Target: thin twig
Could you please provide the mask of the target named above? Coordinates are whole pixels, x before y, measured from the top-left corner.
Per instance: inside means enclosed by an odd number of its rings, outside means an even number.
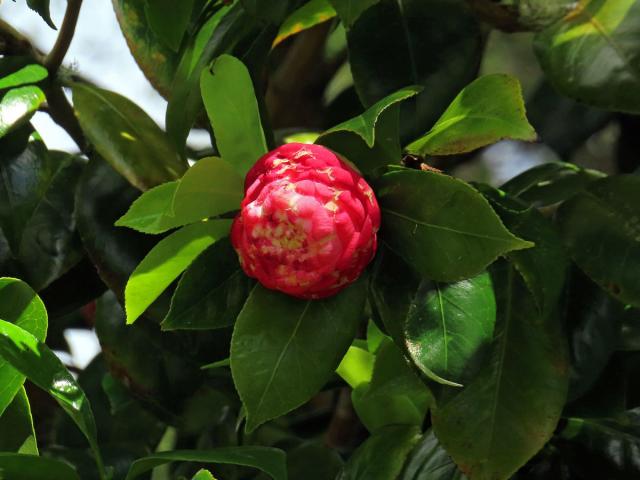
[[[51,118],[66,131],[78,146],[81,151],[87,153],[87,143],[84,134],[74,113],[73,108],[64,93],[63,89],[59,85],[51,84],[45,90],[45,94],[47,98],[48,107],[48,112]]]
[[[47,69],[52,77],[53,77],[61,65],[68,50],[74,36],[81,6],[82,6],[82,0],[68,0],[67,7],[61,28],[55,43],[51,51],[46,57],[44,61],[44,65]]]

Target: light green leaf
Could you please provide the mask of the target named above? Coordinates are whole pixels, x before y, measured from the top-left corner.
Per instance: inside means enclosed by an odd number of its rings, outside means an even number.
[[[294,35],[331,19],[336,16],[336,12],[328,0],[310,0],[288,16],[282,24],[273,45],[276,46],[283,41]]]
[[[216,480],[210,472],[206,470],[203,469],[196,473],[192,480]]]
[[[0,417],[0,452],[12,452],[23,454],[38,455],[38,450],[36,437],[34,429],[30,405],[24,387],[21,387],[11,403]]]
[[[5,94],[0,102],[0,138],[4,136],[10,131],[22,125],[27,122],[45,100],[45,96],[41,89],[35,86],[26,86],[12,89]]]
[[[477,275],[499,256],[514,250],[529,248],[534,245],[509,233],[484,197],[466,183],[440,173],[403,169],[399,169],[384,175],[378,183],[376,190],[383,217],[382,240],[425,277],[438,281],[456,281]]]
[[[361,279],[335,296],[321,300],[300,300],[257,285],[249,297],[236,322],[231,344],[231,366],[234,382],[247,412],[247,431],[251,432],[261,424],[286,413],[308,401],[329,380],[347,351],[355,335],[360,320],[366,294],[366,282]]]
[[[47,312],[43,303],[34,291],[25,283],[19,280],[10,278],[0,278],[0,319],[11,322],[34,335],[38,339],[43,341],[46,337],[48,323]],[[0,357],[0,407],[0,415],[5,411],[21,388],[25,379],[23,375],[4,359]]]
[[[186,171],[187,166],[165,134],[147,114],[134,103],[119,94],[82,84],[74,84],[73,89],[73,99],[76,115],[87,138],[105,160],[134,186],[143,191],[163,183],[177,179]]]
[[[375,359],[374,355],[365,349],[352,345],[349,348],[335,372],[352,388],[355,389],[360,385],[370,382],[372,377]]]
[[[116,221],[115,226],[126,227],[145,233],[156,234],[164,232],[182,225],[180,221],[172,214],[173,208],[174,197],[180,183],[179,181],[172,181],[157,186],[150,189],[145,192],[133,202],[126,213]]]
[[[450,155],[468,152],[504,139],[535,141],[537,136],[535,131],[526,118],[524,103],[520,84],[517,78],[502,74],[493,74],[479,78],[466,87],[454,100],[430,131],[407,146],[407,151],[421,156],[434,155]]]
[[[274,448],[255,446],[243,446],[241,447],[227,447],[203,451],[194,450],[161,452],[136,460],[131,466],[125,480],[133,480],[156,467],[173,462],[184,462],[240,465],[258,469],[266,473],[274,480],[287,480],[285,454],[282,450]]]
[[[201,78],[201,89],[205,107],[213,128],[219,152],[223,158],[233,166],[243,177],[252,165],[268,150],[251,77],[245,65],[238,59],[229,55],[221,55],[211,64],[210,68],[203,70]]]
[[[202,252],[213,243],[227,234],[229,230],[231,222],[226,220],[214,220],[186,226],[163,239],[153,248],[136,268],[132,274],[125,288],[125,306],[127,314],[127,324],[133,323],[158,297],[193,261]]]
[[[0,79],[0,89],[5,89],[20,86],[22,85],[36,83],[48,77],[48,71],[42,66],[37,64],[30,64],[24,66]]]

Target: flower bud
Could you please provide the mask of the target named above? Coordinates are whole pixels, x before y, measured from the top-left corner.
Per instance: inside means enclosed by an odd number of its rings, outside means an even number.
[[[306,299],[316,299],[331,296],[356,280],[374,256],[377,245],[377,234],[380,224],[380,211],[374,193],[363,177],[325,146],[291,143],[273,150],[258,160],[246,176],[245,195],[240,212],[234,221],[231,233],[231,240],[245,272],[268,288],[278,290],[293,296]]]

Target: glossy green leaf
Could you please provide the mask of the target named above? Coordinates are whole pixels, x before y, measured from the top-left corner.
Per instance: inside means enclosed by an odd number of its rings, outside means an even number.
[[[546,206],[564,201],[583,190],[592,182],[604,177],[604,173],[594,170],[581,168],[571,163],[557,162],[551,162],[534,167],[511,179],[500,188],[505,192],[537,207]]]
[[[635,40],[640,32],[640,4],[633,0],[606,1],[602,0],[585,0],[573,12],[540,33],[535,38],[534,45],[540,63],[547,77],[554,87],[562,93],[578,100],[603,109],[636,113],[640,112],[640,57]]]
[[[27,331],[13,324],[0,319],[0,355],[17,370],[33,383],[50,394],[53,398],[72,419],[87,439],[95,457],[98,467],[102,472],[102,462],[97,442],[97,434],[95,420],[87,397],[74,378],[58,358],[44,343]]]
[[[386,480],[398,478],[402,471],[405,460],[413,448],[420,441],[421,433],[419,426],[389,426],[380,430],[367,439],[353,454],[343,469],[337,480]]]
[[[640,282],[638,282],[638,265],[640,261],[640,177],[632,175],[621,175],[603,179],[593,183],[585,190],[563,204],[557,213],[557,223],[564,241],[574,261],[584,272],[604,289],[623,302],[640,307]]]
[[[469,152],[504,139],[533,141],[538,137],[526,118],[524,103],[520,84],[517,78],[502,74],[495,74],[481,77],[462,90],[429,132],[408,145],[407,151],[421,156],[434,155],[449,155]]]
[[[370,432],[375,432],[389,425],[410,425],[421,426],[432,399],[430,392],[424,384],[409,367],[398,347],[392,341],[386,341],[380,349],[376,357],[371,381],[355,388],[352,394],[353,405],[360,419]]]
[[[163,330],[202,330],[220,328],[233,325],[255,282],[245,275],[241,268],[237,256],[228,239],[222,239],[212,245],[197,257],[184,273],[173,296],[169,312],[161,325]]]
[[[56,28],[51,18],[50,13],[50,0],[27,0],[27,5],[33,10],[38,13],[41,17],[51,28],[55,30]]]
[[[0,89],[3,89],[15,87],[27,84],[36,83],[44,79],[49,75],[47,71],[43,66],[36,64],[28,64],[9,74],[1,78],[0,79]]]
[[[529,248],[534,244],[515,236],[506,229],[487,201],[475,190],[464,182],[440,173],[401,169],[384,175],[376,186],[377,197],[382,210],[383,240],[392,250],[399,254],[423,275],[437,281],[455,281],[477,275],[499,256],[514,250]]]
[[[216,480],[210,472],[206,470],[203,469],[196,473],[192,480]]]
[[[146,233],[157,234],[181,226],[239,209],[243,194],[242,177],[225,161],[219,158],[209,157],[200,160],[188,170],[180,181],[166,183],[147,191],[135,201],[125,215],[116,222],[116,226],[125,226]]]
[[[142,190],[146,190],[157,185],[179,178],[186,170],[187,164],[181,159],[176,150],[165,134],[146,113],[135,104],[119,94],[81,84],[75,84],[73,88],[74,109],[84,133],[100,155],[134,186]]]
[[[179,2],[175,2],[171,0],[146,0],[145,7],[146,19],[159,40],[174,51],[178,51],[190,20],[195,0],[183,0]]]
[[[288,16],[282,24],[274,42],[275,46],[290,37],[300,32],[313,27],[319,24],[329,20],[336,16],[336,12],[328,0],[310,0]]]
[[[11,403],[0,417],[0,452],[13,452],[21,454],[38,455],[38,450],[36,437],[34,429],[30,405],[24,387],[21,387]]]
[[[523,30],[540,30],[556,22],[576,8],[576,2],[572,0],[470,0],[470,6],[480,15],[482,19],[495,26],[508,32]]]
[[[125,290],[125,304],[128,324],[133,323],[184,270],[192,263],[194,259],[208,247],[228,233],[231,222],[226,220],[214,220],[198,223],[184,227],[161,240],[147,255],[132,273]]]
[[[48,479],[73,480],[81,480],[75,469],[67,463],[62,461],[47,457],[41,457],[34,455],[25,455],[0,452],[0,469],[5,479],[36,480]]]
[[[266,473],[274,480],[286,480],[287,476],[286,471],[285,455],[283,451],[275,448],[255,446],[243,446],[221,448],[203,451],[193,450],[160,452],[138,460],[133,463],[125,480],[132,480],[151,470],[156,467],[172,462],[186,462],[241,465],[258,469]]]
[[[423,280],[420,284],[409,309],[404,326],[404,341],[410,357],[416,366],[428,377],[440,383],[453,386],[462,386],[464,379],[468,377],[469,366],[479,363],[486,353],[487,348],[491,342],[496,318],[496,305],[492,282],[489,274],[485,272],[473,278],[450,284],[435,283]]]
[[[257,284],[237,319],[231,344],[231,366],[234,382],[247,412],[247,431],[251,432],[261,424],[286,413],[308,401],[330,379],[354,338],[360,320],[366,294],[366,282],[362,279],[335,296],[321,300],[302,300],[269,290]]]
[[[22,125],[27,122],[45,100],[45,96],[40,88],[33,86],[25,86],[9,90],[2,98],[0,102],[0,138],[4,136],[10,131]]]
[[[444,449],[433,432],[433,430],[429,430],[422,438],[420,442],[414,449],[407,460],[404,470],[398,480],[466,480],[467,478],[458,468]]]
[[[507,479],[538,452],[553,434],[566,400],[568,381],[568,364],[561,322],[553,315],[543,317],[535,307],[535,303],[518,273],[509,264],[501,263],[494,270],[494,284],[498,308],[498,316],[491,353],[472,380],[461,390],[444,392],[437,402],[437,408],[432,415],[434,430],[442,445],[466,475],[477,480]]]
[[[243,176],[256,161],[268,151],[252,80],[247,67],[238,59],[229,55],[221,55],[211,65],[209,69],[203,71],[201,81],[201,89],[205,107],[216,137],[217,146],[221,156]]]
[[[380,0],[329,0],[335,9],[343,23],[348,27],[352,26],[361,14],[367,9],[375,4]]]
[[[48,323],[47,312],[43,303],[34,291],[26,284],[20,280],[9,278],[0,278],[0,319],[11,322],[34,335],[37,339],[42,340],[46,338]],[[5,411],[21,388],[25,380],[24,375],[17,370],[4,359],[0,357],[0,396],[0,415]]]
[[[416,98],[403,103],[400,110],[400,123],[403,142],[415,138],[431,128],[460,90],[476,77],[483,46],[483,34],[478,23],[464,0],[402,0],[379,0],[362,13],[347,32],[350,65],[357,92],[364,105],[368,107],[390,94],[409,85],[419,85],[425,88]],[[345,7],[355,3],[342,1]],[[340,8],[333,4],[340,15]]]
[[[364,349],[354,345],[351,345],[335,371],[350,386],[354,389],[363,384],[370,382],[372,377],[375,359],[375,355]]]

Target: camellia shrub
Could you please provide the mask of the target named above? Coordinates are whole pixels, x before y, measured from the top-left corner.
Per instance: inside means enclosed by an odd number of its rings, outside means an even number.
[[[137,64],[168,102],[163,130],[133,100],[99,87],[63,63],[82,9],[93,8],[90,1],[68,0],[63,21],[51,21],[48,0],[25,1],[58,34],[54,46],[44,53],[12,26],[10,14],[0,24],[0,478],[7,480],[217,479],[222,480],[386,480],[640,479],[640,142],[640,3],[633,0],[182,0],[112,0],[117,19]],[[53,353],[69,350],[63,333],[70,328],[94,329],[102,352],[80,371]],[[77,152],[50,151],[30,122],[36,111],[45,112],[75,140]],[[498,181],[491,160],[497,141],[509,146],[510,180]],[[210,144],[198,149],[186,140],[193,129],[209,132]],[[555,154],[554,161],[523,165],[523,158],[541,150]],[[604,141],[609,155],[593,154]]]

